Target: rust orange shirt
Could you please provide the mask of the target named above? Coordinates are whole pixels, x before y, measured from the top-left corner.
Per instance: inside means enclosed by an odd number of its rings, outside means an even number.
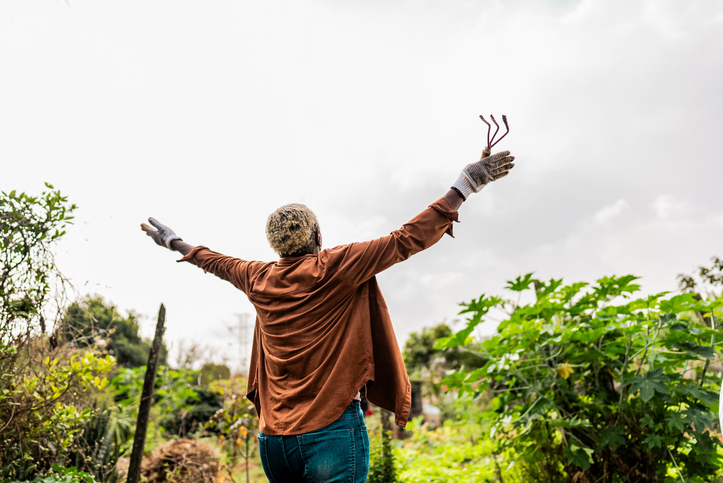
[[[411,388],[387,308],[375,277],[380,272],[439,241],[445,232],[452,235],[452,223],[459,215],[442,197],[405,225],[386,236],[370,241],[345,245],[321,251],[318,255],[282,258],[274,262],[248,261],[219,254],[201,246],[196,247],[179,261],[188,261],[229,282],[245,293],[257,312],[249,374],[247,396],[255,405],[259,415],[261,432],[270,435],[296,435],[319,429],[337,420],[362,386],[367,385],[367,399],[376,405],[394,412],[396,425],[405,427],[411,407]]]

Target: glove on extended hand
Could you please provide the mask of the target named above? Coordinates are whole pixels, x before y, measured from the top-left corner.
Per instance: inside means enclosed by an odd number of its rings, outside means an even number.
[[[170,243],[174,240],[183,240],[174,233],[172,229],[162,224],[155,219],[151,217],[148,220],[152,227],[144,223],[141,224],[141,229],[146,232],[146,234],[152,238],[157,245],[173,250]]]
[[[507,175],[513,166],[512,162],[515,158],[509,155],[510,151],[505,151],[489,156],[483,157],[480,161],[467,165],[462,172],[457,180],[452,187],[458,190],[466,200],[470,194],[479,192],[484,186],[490,182],[501,178]]]

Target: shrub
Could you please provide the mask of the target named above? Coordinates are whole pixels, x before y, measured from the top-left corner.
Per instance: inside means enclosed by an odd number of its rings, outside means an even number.
[[[126,453],[130,446],[132,424],[130,420],[126,419],[119,408],[106,408],[98,409],[93,403],[92,410],[92,415],[84,424],[82,429],[76,436],[73,443],[68,452],[67,459],[76,468],[93,474],[97,480],[106,483],[114,483],[120,480],[116,469],[116,465],[120,458]]]
[[[156,378],[154,396],[154,412],[159,415],[156,421],[163,430],[171,436],[185,436],[202,429],[204,425],[215,412],[221,408],[222,402],[222,396],[207,387],[198,385],[199,371],[187,369],[172,370],[166,367],[161,367]],[[145,370],[145,366],[138,368],[125,368],[120,370],[111,382],[115,392],[115,401],[125,407],[131,408],[137,413],[137,407],[142,389]]]
[[[53,465],[52,469],[42,475],[37,476],[30,482],[22,482],[15,480],[7,480],[3,483],[95,483],[96,481],[93,476],[94,475],[85,472],[79,471],[74,467],[65,468],[58,465]]]
[[[368,478],[368,483],[397,483],[398,481],[394,453],[390,415],[389,411],[379,408],[381,423],[380,427],[376,435],[373,434],[370,440],[370,464]]]
[[[257,447],[258,420],[255,407],[245,396],[245,389],[241,379],[235,379],[217,380],[212,382],[210,387],[213,392],[223,399],[223,406],[213,414],[205,425],[206,430],[219,434],[219,444],[221,448],[225,449],[228,457],[228,463],[222,465],[222,469],[226,471],[233,481],[232,472],[238,461],[243,458],[245,466],[246,479],[249,480],[249,462]]]
[[[474,327],[481,323],[491,309],[512,308],[510,316],[499,324],[496,335],[479,346],[480,357],[489,358],[484,367],[471,371],[462,370],[450,375],[442,382],[461,393],[489,390],[495,395],[489,415],[494,423],[492,434],[517,453],[530,481],[571,481],[580,482],[665,481],[670,477],[694,481],[707,481],[719,471],[721,456],[717,416],[720,379],[709,372],[710,363],[716,359],[715,348],[723,339],[720,316],[723,298],[703,300],[689,293],[666,298],[667,292],[630,300],[639,289],[634,276],[604,277],[591,287],[584,283],[563,285],[561,279],[542,283],[529,274],[508,283],[508,289],[517,292],[532,291],[536,300],[523,305],[484,295],[462,306],[462,312],[470,315],[465,329],[436,343],[438,348],[465,346]]]
[[[8,428],[0,434],[0,461],[3,461],[2,477],[26,479],[50,469],[52,463],[63,464],[68,457],[69,449],[87,421],[92,417],[92,410],[88,407],[83,408],[81,402],[91,391],[104,388],[109,382],[104,375],[110,371],[114,363],[112,356],[101,358],[90,352],[54,358],[48,357],[33,367],[33,375],[25,373],[23,378],[15,378],[16,386],[0,400],[10,405],[9,412],[11,416],[7,423]]]
[[[520,481],[514,467],[510,468],[510,461],[514,461],[514,457],[509,453],[500,455],[497,443],[489,437],[489,425],[478,410],[473,416],[453,421],[448,419],[440,428],[430,429],[424,425],[421,417],[409,422],[408,429],[412,434],[397,451],[396,459],[399,463],[399,479],[405,483],[457,482],[462,483],[493,483],[502,482],[511,483]],[[471,401],[465,400],[468,404],[475,405]]]
[[[73,404],[82,392],[91,386],[102,384],[101,361],[94,357],[90,360],[58,347],[57,336],[49,335],[59,315],[53,306],[62,304],[64,289],[62,277],[56,268],[52,249],[53,243],[63,236],[75,206],[67,204],[67,199],[46,182],[48,190],[36,197],[14,191],[0,193],[0,461],[2,465],[0,476],[4,478],[27,479],[50,468],[50,464],[60,460],[64,449],[87,415],[85,411],[78,411]],[[51,296],[54,290],[60,294],[56,299]]]

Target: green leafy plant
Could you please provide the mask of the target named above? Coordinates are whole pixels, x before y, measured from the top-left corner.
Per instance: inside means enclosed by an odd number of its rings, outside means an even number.
[[[153,414],[155,415],[151,423],[163,430],[165,436],[186,436],[203,429],[205,423],[222,407],[222,396],[208,387],[199,385],[199,371],[184,368],[176,370],[165,367],[161,367],[156,378],[154,396]],[[138,368],[121,368],[111,382],[115,392],[115,400],[122,406],[137,411],[138,404],[142,389],[145,366]],[[152,443],[154,439],[149,439],[147,443]]]
[[[84,424],[81,431],[77,434],[68,452],[67,459],[76,468],[93,474],[97,480],[106,483],[114,483],[118,481],[116,466],[119,459],[129,450],[132,433],[132,424],[119,407],[98,409],[94,403],[91,412],[91,416]]]
[[[221,467],[227,472],[233,482],[233,469],[239,460],[243,458],[245,465],[246,481],[249,482],[249,462],[257,448],[257,439],[255,434],[258,429],[258,421],[254,405],[245,396],[244,385],[239,378],[213,381],[210,386],[214,393],[219,394],[223,399],[223,407],[216,412],[205,425],[206,430],[219,434],[219,443],[226,451],[229,457],[229,462]]]
[[[368,479],[368,483],[396,483],[399,481],[395,461],[394,446],[391,428],[390,412],[380,408],[379,410],[381,422],[379,430],[370,438],[370,461]]]
[[[395,457],[399,464],[398,474],[400,480],[406,483],[454,482],[465,483],[477,483],[520,482],[519,475],[514,465],[508,464],[515,459],[512,450],[500,455],[497,443],[489,437],[489,425],[482,410],[476,409],[455,420],[446,420],[441,427],[431,429],[424,425],[421,417],[409,422],[407,428],[411,435],[409,439],[403,441],[401,447],[395,451]],[[459,400],[469,408],[477,408],[476,404],[467,397]]]
[[[68,358],[47,358],[34,366],[33,374],[25,374],[25,378],[17,382],[18,386],[11,392],[3,394],[6,403],[12,406],[15,418],[4,432],[0,433],[0,456],[4,464],[2,475],[6,477],[27,478],[46,470],[54,463],[63,463],[68,456],[68,452],[76,437],[82,430],[84,425],[92,416],[91,408],[81,403],[83,397],[105,387],[109,383],[105,376],[112,368],[115,360],[110,356],[100,357],[90,351],[82,354],[75,353]]]
[[[96,481],[92,474],[78,470],[74,467],[65,468],[58,465],[53,465],[53,470],[47,474],[40,477],[35,478],[32,483],[95,483]]]
[[[72,352],[58,347],[58,341],[52,330],[63,302],[64,285],[62,276],[56,268],[53,253],[53,244],[63,236],[66,228],[72,221],[75,207],[51,185],[46,183],[47,190],[36,196],[14,191],[0,193],[0,448],[1,476],[5,478],[28,479],[43,469],[48,469],[51,461],[60,457],[69,437],[85,417],[85,413],[76,409],[72,402],[88,387],[88,374],[100,368],[74,367],[68,359]]]
[[[471,371],[461,370],[449,375],[442,383],[461,394],[491,391],[494,396],[488,416],[494,422],[492,433],[502,447],[517,452],[527,481],[619,482],[626,481],[709,481],[719,471],[721,458],[717,413],[720,379],[709,372],[710,363],[719,360],[715,348],[723,339],[719,324],[723,298],[705,299],[686,293],[667,298],[667,293],[632,299],[639,290],[635,276],[603,277],[593,286],[583,283],[563,285],[562,280],[538,281],[529,274],[509,282],[507,288],[521,295],[515,303],[484,295],[462,307],[468,319],[465,329],[436,343],[440,350],[467,344],[473,329],[485,320],[491,310],[511,309],[509,316],[499,324],[496,335],[479,345],[480,356],[487,359],[485,366]],[[521,296],[531,293],[533,301],[520,305]]]
[[[76,206],[67,204],[67,197],[63,196],[46,182],[47,191],[36,197],[23,193],[18,193],[14,190],[8,193],[0,192],[0,338],[3,366],[13,362],[19,354],[18,350],[31,336],[48,329],[45,318],[50,314],[45,309],[54,280],[59,274],[55,266],[52,244],[63,236],[67,225],[71,223]]]
[[[54,464],[50,470],[41,475],[36,476],[32,481],[25,480],[21,481],[8,479],[3,481],[3,483],[96,483],[96,481],[92,474],[80,471],[73,467],[66,468],[56,464]]]

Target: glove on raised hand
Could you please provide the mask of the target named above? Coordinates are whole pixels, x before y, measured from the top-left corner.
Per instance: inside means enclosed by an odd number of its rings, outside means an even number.
[[[510,151],[505,151],[489,156],[483,157],[480,161],[470,164],[465,167],[457,180],[452,186],[461,194],[466,201],[470,194],[479,192],[484,186],[490,182],[501,178],[507,175],[514,165],[511,163],[515,158],[509,155]],[[483,154],[487,154],[486,150]]]
[[[170,243],[174,240],[183,240],[174,233],[172,229],[162,224],[155,219],[151,217],[148,220],[152,227],[144,223],[141,224],[141,229],[146,232],[146,234],[152,238],[157,245],[173,250]]]

